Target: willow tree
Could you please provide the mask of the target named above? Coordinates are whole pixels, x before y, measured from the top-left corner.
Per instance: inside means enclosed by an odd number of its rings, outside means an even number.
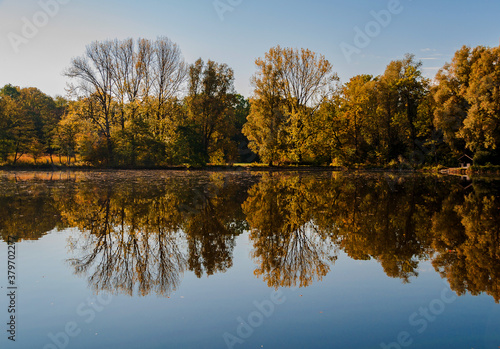
[[[244,128],[244,133],[250,141],[250,148],[258,153],[263,161],[270,163],[295,162],[302,162],[307,155],[307,150],[322,126],[315,122],[316,112],[331,90],[333,82],[337,80],[336,74],[332,73],[332,66],[324,56],[315,53],[307,49],[282,48],[278,46],[271,49],[264,57],[256,60],[258,71],[252,78],[252,83],[254,87],[254,96],[251,102],[252,106],[248,121]]]

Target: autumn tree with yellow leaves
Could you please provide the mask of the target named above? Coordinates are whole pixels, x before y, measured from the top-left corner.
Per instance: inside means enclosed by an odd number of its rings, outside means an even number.
[[[252,83],[255,89],[251,104],[251,109],[247,124],[243,127],[243,131],[250,141],[250,148],[258,154],[264,162],[271,164],[298,163],[309,160],[313,160],[315,156],[310,152],[311,146],[317,139],[321,126],[316,122],[318,109],[332,91],[333,85],[337,78],[329,61],[323,56],[306,49],[282,48],[278,46],[271,49],[264,57],[256,60],[257,72],[252,79]]]

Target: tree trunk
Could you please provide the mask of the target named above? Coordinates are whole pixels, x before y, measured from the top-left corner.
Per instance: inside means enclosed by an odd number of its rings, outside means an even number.
[[[16,150],[15,152],[13,164],[15,165],[17,163],[18,159],[22,156],[22,154],[19,155],[19,147],[17,146],[16,145]],[[18,158],[18,154],[19,156],[19,158]]]
[[[106,139],[108,156],[108,165],[112,165],[114,162],[113,150],[110,134],[106,135]]]

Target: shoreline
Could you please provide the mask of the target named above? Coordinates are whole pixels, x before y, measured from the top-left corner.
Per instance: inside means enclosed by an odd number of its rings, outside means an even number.
[[[411,169],[360,168],[350,168],[338,166],[281,166],[247,165],[210,165],[197,167],[195,166],[176,166],[154,167],[109,167],[73,166],[69,167],[63,166],[49,166],[45,165],[35,166],[12,166],[6,165],[0,167],[0,171],[7,172],[73,172],[77,171],[82,172],[90,172],[97,171],[102,172],[125,171],[188,171],[211,172],[233,172],[237,171],[260,172],[278,172],[282,171],[313,172],[387,172],[414,173],[420,172],[419,170]]]
[[[103,167],[81,166],[59,166],[43,164],[44,165],[22,165],[18,166],[6,165],[0,166],[0,172],[87,172],[150,171],[202,172],[236,172],[240,171],[251,172],[333,172],[356,173],[379,173],[432,174],[458,176],[491,175],[500,175],[500,166],[473,166],[467,169],[460,169],[460,174],[456,173],[455,168],[449,168],[441,167],[416,169],[402,168],[365,167],[353,168],[338,166],[310,166],[306,165],[288,166],[244,165],[210,165],[197,167],[195,166],[176,166],[154,167]]]

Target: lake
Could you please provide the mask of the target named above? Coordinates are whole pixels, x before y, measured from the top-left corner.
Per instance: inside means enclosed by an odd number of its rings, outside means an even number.
[[[1,348],[341,348],[454,348],[500,348],[500,180],[400,174],[346,174],[334,172],[171,172],[162,171],[98,172],[68,173],[0,173],[0,298]]]

